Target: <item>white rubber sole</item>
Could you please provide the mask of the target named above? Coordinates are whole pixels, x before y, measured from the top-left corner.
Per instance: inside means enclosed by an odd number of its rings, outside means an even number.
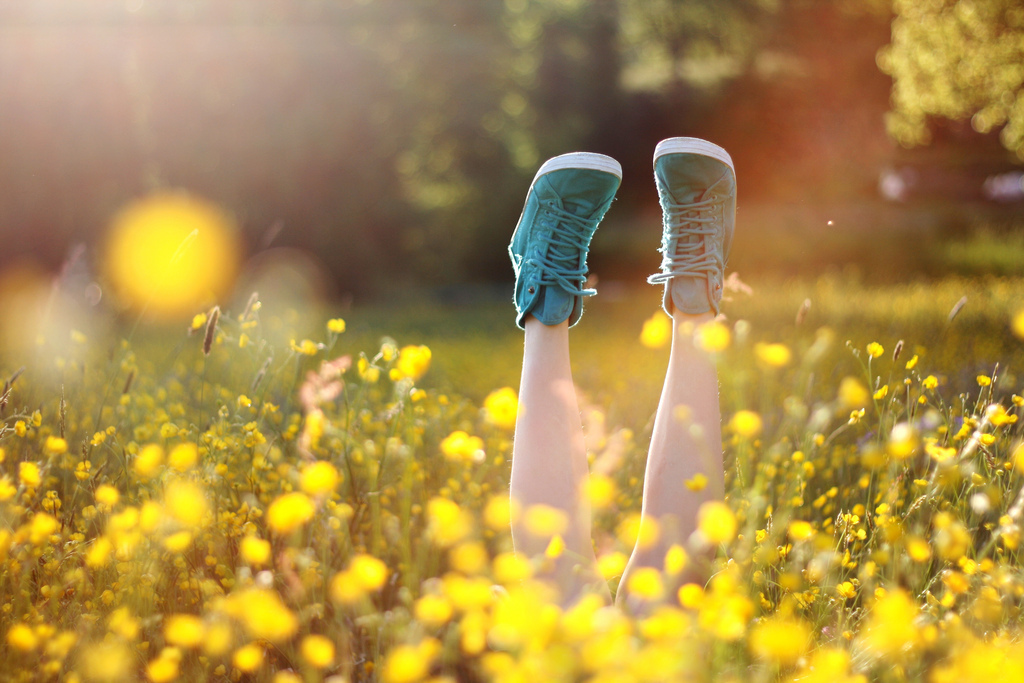
[[[654,155],[654,164],[662,156],[670,154],[694,154],[711,157],[727,165],[735,173],[734,164],[729,154],[721,147],[703,139],[687,137],[676,137],[661,141],[656,147]]]
[[[613,174],[621,180],[622,176],[621,165],[614,159],[603,154],[584,152],[576,152],[561,155],[547,160],[536,173],[531,185],[544,174],[563,169],[589,169],[601,171]]]

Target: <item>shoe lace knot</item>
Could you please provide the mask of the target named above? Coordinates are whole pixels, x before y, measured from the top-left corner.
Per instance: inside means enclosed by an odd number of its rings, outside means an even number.
[[[675,202],[665,196],[661,198],[665,227],[659,251],[663,256],[660,272],[650,276],[647,281],[652,284],[661,284],[680,276],[703,278],[711,282],[723,272],[724,264],[720,250],[705,243],[718,237],[725,198],[712,192],[708,189],[700,200],[687,203]]]
[[[538,234],[539,248],[526,260],[539,268],[539,285],[557,285],[571,295],[580,296],[591,296],[596,294],[596,290],[582,288],[586,281],[586,262],[590,241],[599,224],[601,216],[590,218],[578,216],[567,210],[554,200],[541,203],[540,211],[547,229]]]

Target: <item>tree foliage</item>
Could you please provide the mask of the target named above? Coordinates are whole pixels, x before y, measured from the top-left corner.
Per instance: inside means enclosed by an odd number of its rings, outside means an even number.
[[[892,110],[887,119],[888,130],[900,143],[908,146],[927,143],[930,139],[928,116],[960,120],[970,118],[973,127],[982,134],[999,129],[1003,145],[1024,160],[1024,8],[1018,0],[895,0],[891,44],[879,54],[879,66],[893,78]]]

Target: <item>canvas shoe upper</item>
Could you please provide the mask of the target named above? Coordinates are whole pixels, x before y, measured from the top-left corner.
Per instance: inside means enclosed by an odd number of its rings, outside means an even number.
[[[571,327],[582,315],[584,297],[594,295],[596,290],[584,288],[587,272],[586,259],[593,234],[613,201],[621,179],[621,167],[614,159],[600,154],[578,152],[552,158],[542,165],[531,184],[523,211],[509,246],[509,253],[516,276],[514,299],[517,310],[516,324],[522,329],[527,315],[532,314],[545,325],[554,325],[568,319]]]

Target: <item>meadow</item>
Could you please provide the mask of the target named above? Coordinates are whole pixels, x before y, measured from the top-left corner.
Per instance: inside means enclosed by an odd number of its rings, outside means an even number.
[[[454,681],[928,681],[1024,681],[1022,517],[1024,513],[1024,449],[1019,415],[1024,405],[1024,278],[958,278],[880,285],[837,271],[813,280],[766,279],[734,286],[705,346],[720,370],[728,507],[702,519],[698,533],[718,550],[709,581],[667,590],[689,561],[682,547],[662,573],[640,574],[632,591],[648,602],[642,614],[629,614],[592,596],[564,608],[536,575],[559,552],[557,520],[541,514],[552,540],[545,557],[527,558],[512,553],[509,524],[519,511],[506,495],[522,341],[507,301],[456,306],[419,299],[388,306],[277,305],[269,291],[162,326],[128,317],[84,330],[56,322],[27,346],[0,355],[0,677],[14,681],[311,681],[408,683]],[[668,320],[659,314],[659,292],[603,284],[572,336],[573,361],[594,475],[589,486],[600,569],[614,591],[634,540],[658,533],[638,524],[645,451],[667,356]]]

